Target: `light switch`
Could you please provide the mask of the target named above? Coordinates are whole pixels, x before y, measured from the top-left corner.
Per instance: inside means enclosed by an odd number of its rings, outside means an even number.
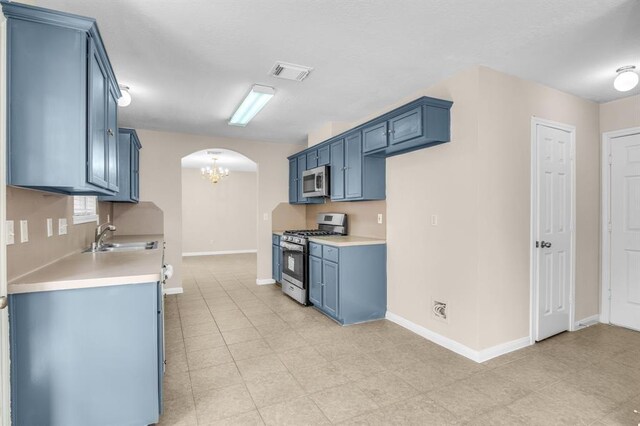
[[[431,225],[433,226],[437,226],[438,224],[438,216],[436,215],[431,215]]]
[[[383,222],[383,216],[382,214],[378,214],[377,217],[377,222],[378,224],[382,224]]]
[[[9,245],[14,244],[15,240],[14,226],[14,222],[11,220],[7,220],[6,223],[6,244]]]
[[[46,222],[47,226],[47,237],[49,237],[53,236],[53,219],[51,218],[47,218]]]
[[[59,218],[58,225],[58,235],[66,235],[67,233],[67,219],[65,218]]]
[[[263,215],[263,219],[264,221],[268,221],[269,220],[269,216],[268,213],[264,213]]]
[[[107,214],[107,220],[105,220],[109,223],[111,223],[110,218],[110,214]]]
[[[27,241],[29,240],[28,233],[28,221],[26,220],[21,220],[20,223],[20,239],[21,243],[29,242]]]

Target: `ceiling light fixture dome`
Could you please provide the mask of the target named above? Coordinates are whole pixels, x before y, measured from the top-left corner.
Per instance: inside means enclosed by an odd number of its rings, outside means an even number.
[[[130,88],[127,86],[123,85],[119,85],[120,90],[122,95],[118,100],[117,102],[119,107],[126,107],[130,104],[132,99],[130,94],[129,92]]]
[[[636,66],[625,66],[616,70],[617,75],[614,81],[614,88],[621,92],[626,92],[631,90],[636,87],[640,79],[638,75],[635,71]]]

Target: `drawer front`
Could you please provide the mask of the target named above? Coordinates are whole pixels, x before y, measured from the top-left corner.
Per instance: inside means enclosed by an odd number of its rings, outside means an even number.
[[[338,262],[338,252],[339,252],[338,248],[330,246],[323,246],[323,258],[330,261],[334,262]]]
[[[321,258],[323,254],[322,245],[313,242],[309,242],[309,254],[312,256],[320,257]]]
[[[281,244],[280,243],[280,236],[276,234],[272,234],[272,244],[277,245]]]

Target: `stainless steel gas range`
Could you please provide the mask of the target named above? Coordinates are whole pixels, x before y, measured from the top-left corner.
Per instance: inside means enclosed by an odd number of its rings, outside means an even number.
[[[347,215],[343,213],[319,213],[317,216],[318,229],[310,230],[288,230],[283,233],[280,244],[283,256],[281,265],[282,271],[282,291],[295,300],[304,305],[308,305],[308,237],[339,235],[347,235]]]

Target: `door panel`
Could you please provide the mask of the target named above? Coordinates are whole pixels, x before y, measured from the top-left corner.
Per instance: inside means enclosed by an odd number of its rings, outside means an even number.
[[[329,165],[330,161],[330,146],[328,145],[324,145],[318,149],[318,161],[317,165],[322,166]]]
[[[640,331],[640,134],[636,134],[613,139],[611,143],[611,215],[611,312],[610,319],[611,323]]]
[[[118,141],[119,137],[117,123],[117,101],[116,94],[110,89],[108,90],[107,119],[107,138],[108,144],[107,148],[108,156],[108,181],[109,189],[117,192],[119,189],[119,145]]]
[[[383,148],[387,146],[387,136],[388,132],[387,127],[387,121],[379,124],[363,129],[363,151],[366,153],[379,149]]]
[[[307,153],[306,164],[306,169],[310,169],[314,168],[318,166],[318,154],[317,150],[312,151]]]
[[[309,260],[309,299],[311,303],[318,307],[322,307],[322,260],[319,258],[310,255]]]
[[[344,140],[342,139],[331,144],[330,149],[331,153],[330,157],[330,191],[332,200],[337,200],[344,199],[345,180],[344,145]]]
[[[89,130],[88,153],[88,181],[102,188],[108,188],[108,171],[106,113],[107,80],[107,76],[102,63],[92,45],[90,50],[89,77]]]
[[[345,139],[345,163],[346,167],[345,176],[345,198],[362,198],[362,148],[361,144],[362,140],[361,133],[359,132],[350,136]]]
[[[307,170],[306,163],[306,155],[302,154],[297,159],[297,180],[296,184],[297,190],[297,198],[298,202],[304,203],[308,200],[303,195],[303,172]]]
[[[323,289],[323,307],[325,311],[337,318],[338,314],[338,264],[328,261],[323,261],[322,275]]]
[[[536,130],[538,176],[537,191],[537,228],[538,232],[537,239],[542,246],[538,248],[537,277],[537,315],[536,340],[541,340],[569,329],[570,323],[570,288],[572,263],[571,242],[571,222],[572,218],[571,205],[571,181],[572,177],[571,166],[571,136],[570,132],[538,124]]]
[[[390,144],[393,145],[397,144],[422,136],[423,132],[422,119],[422,106],[389,120],[390,135],[389,136]]]
[[[297,160],[298,159],[294,158],[289,160],[289,203],[296,203],[298,200],[298,193],[297,184],[298,180],[297,171]]]

